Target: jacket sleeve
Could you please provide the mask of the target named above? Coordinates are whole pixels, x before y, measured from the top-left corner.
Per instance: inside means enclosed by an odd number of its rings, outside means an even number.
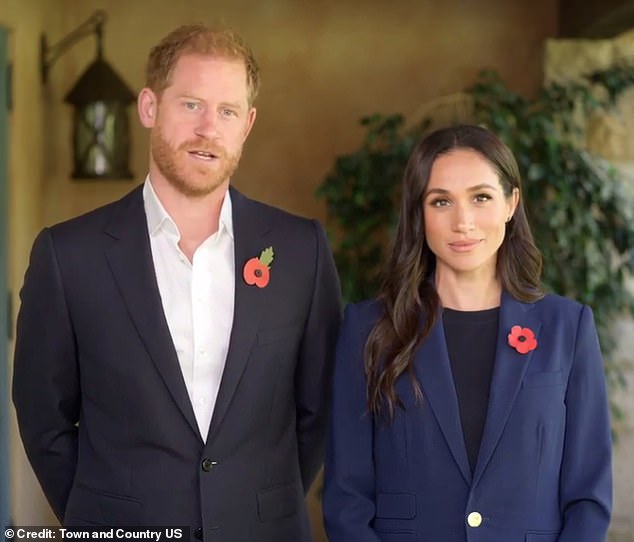
[[[304,491],[307,492],[323,462],[329,393],[336,340],[341,318],[341,289],[332,254],[327,242],[325,233],[319,222],[313,221],[315,236],[315,269],[312,298],[302,340],[295,378],[295,391],[297,435],[301,473]]]
[[[592,313],[588,307],[584,307],[581,312],[577,333],[573,363],[570,374],[566,396],[566,429],[560,485],[560,499],[563,522],[563,527],[559,542],[601,542],[605,540],[610,519],[612,503],[611,442],[609,411],[603,364]]]
[[[79,379],[73,331],[52,236],[50,230],[45,229],[36,238],[20,295],[21,305],[18,316],[13,379],[13,399],[16,410],[19,430],[26,453],[45,494],[57,518],[62,522],[77,463],[77,427],[80,404]]]
[[[324,476],[323,508],[326,531],[330,542],[380,542],[371,525],[375,515],[375,481],[373,453],[374,435],[373,417],[367,412],[366,383],[363,365],[363,354],[369,323],[361,320],[357,305],[349,305],[346,309],[336,351],[332,403]]]

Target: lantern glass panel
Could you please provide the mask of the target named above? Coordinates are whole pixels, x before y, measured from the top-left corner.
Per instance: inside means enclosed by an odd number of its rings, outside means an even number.
[[[106,101],[95,101],[82,106],[75,106],[73,138],[74,160],[74,170],[72,176],[77,179],[128,179],[132,177],[128,167],[129,151],[129,126],[126,106],[118,102]]]

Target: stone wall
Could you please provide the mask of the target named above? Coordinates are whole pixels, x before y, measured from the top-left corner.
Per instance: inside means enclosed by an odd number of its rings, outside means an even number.
[[[634,542],[634,433],[634,320],[625,318],[615,324],[615,333],[619,340],[619,349],[617,355],[623,364],[628,382],[628,387],[617,392],[614,398],[625,414],[625,418],[615,424],[618,436],[614,450],[614,511],[609,540],[613,542]],[[624,62],[634,65],[634,29],[610,40],[548,40],[545,49],[544,70],[546,82],[578,80],[580,76]],[[593,115],[586,123],[586,143],[589,149],[609,160],[618,167],[627,183],[634,189],[634,89],[630,89],[621,96],[613,112]],[[634,279],[631,287],[634,291]]]

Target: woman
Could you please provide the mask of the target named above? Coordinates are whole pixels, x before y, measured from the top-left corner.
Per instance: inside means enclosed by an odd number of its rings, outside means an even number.
[[[510,150],[492,133],[477,126],[457,126],[433,132],[415,147],[405,170],[401,212],[393,250],[378,300],[348,306],[337,348],[329,445],[325,464],[324,513],[329,542],[525,542],[599,542],[605,539],[611,511],[611,449],[609,419],[603,366],[591,309],[578,303],[540,291],[541,257],[533,241],[523,205],[518,166]]]

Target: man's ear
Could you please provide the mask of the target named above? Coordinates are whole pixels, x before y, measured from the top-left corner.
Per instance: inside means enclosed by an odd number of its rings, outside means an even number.
[[[146,87],[144,87],[139,93],[137,100],[137,108],[140,121],[145,128],[153,128],[155,124],[158,106],[158,98],[152,90]]]
[[[243,142],[246,140],[252,128],[256,118],[256,108],[253,107],[252,106],[247,114],[247,123],[245,129],[244,135]]]

